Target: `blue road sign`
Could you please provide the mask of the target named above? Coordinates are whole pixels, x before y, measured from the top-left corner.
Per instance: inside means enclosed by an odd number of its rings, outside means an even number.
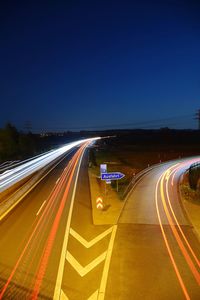
[[[121,179],[126,175],[120,172],[111,172],[109,173],[102,173],[101,176],[101,180],[117,180]]]

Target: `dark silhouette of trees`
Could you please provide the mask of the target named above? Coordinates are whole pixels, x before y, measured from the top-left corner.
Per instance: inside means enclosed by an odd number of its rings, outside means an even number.
[[[19,159],[21,159],[25,158],[34,154],[36,150],[35,140],[34,136],[30,133],[26,134],[18,131],[15,126],[11,125],[13,124],[8,123],[4,128],[0,129],[0,161]]]
[[[89,155],[89,163],[94,166],[97,166],[96,158],[95,151],[93,148],[90,148]]]
[[[19,136],[18,132],[15,127],[8,123],[5,127],[5,128],[0,130],[0,150],[1,150],[0,154],[1,160],[14,159],[12,158],[16,157],[18,150],[18,136]]]

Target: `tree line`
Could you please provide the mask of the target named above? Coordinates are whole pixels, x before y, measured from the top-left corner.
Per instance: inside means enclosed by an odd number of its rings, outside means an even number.
[[[9,123],[4,127],[4,128],[0,129],[0,161],[13,160],[18,159],[22,159],[30,156],[36,153],[36,145],[37,143],[36,138],[31,132],[27,133],[21,132],[16,129],[16,127]]]

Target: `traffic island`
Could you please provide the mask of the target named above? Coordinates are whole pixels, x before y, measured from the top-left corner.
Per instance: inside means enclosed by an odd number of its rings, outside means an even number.
[[[89,173],[90,190],[91,196],[92,212],[93,224],[96,225],[105,225],[110,224],[112,225],[117,224],[120,215],[124,205],[124,203],[119,197],[116,191],[113,190],[111,186],[104,181],[98,176],[96,174],[93,169],[89,169],[88,173]]]

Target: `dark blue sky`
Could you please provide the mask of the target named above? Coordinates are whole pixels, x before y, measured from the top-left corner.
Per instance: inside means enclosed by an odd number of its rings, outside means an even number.
[[[147,0],[133,1],[75,1],[11,1],[7,0],[0,4],[0,99],[1,103],[0,116],[0,127],[9,120],[21,128],[27,120],[31,121],[33,129],[79,128],[117,124],[135,123],[151,120],[160,120],[175,116],[189,116],[184,119],[185,125],[177,120],[173,125],[186,127],[193,126],[192,115],[200,106],[200,1],[191,0],[169,1],[162,0],[158,1]]]

